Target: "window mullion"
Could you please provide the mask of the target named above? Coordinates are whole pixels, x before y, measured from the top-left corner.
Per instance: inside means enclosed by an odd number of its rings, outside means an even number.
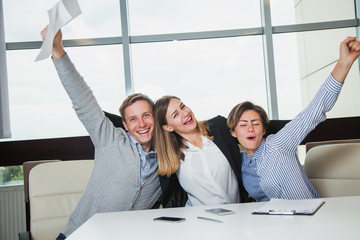
[[[128,14],[128,5],[127,0],[120,0],[121,23],[122,29],[122,35],[123,53],[124,67],[125,81],[125,85],[126,95],[130,95],[134,92],[134,88],[132,72],[131,56],[130,41],[129,31]]]
[[[264,30],[263,39],[264,58],[265,72],[265,76],[267,97],[268,107],[268,114],[270,119],[279,119],[278,109],[277,92],[276,87],[275,66],[274,62],[273,39],[272,37],[273,33],[271,19],[270,4],[270,0],[260,0],[262,22],[262,26]]]
[[[360,36],[359,15],[360,17],[360,0],[354,0],[355,12],[355,17],[357,21],[358,24],[356,28],[356,36],[358,40]],[[358,67],[360,70],[360,61],[358,61]]]
[[[5,31],[3,13],[3,5],[2,0],[0,0],[0,138],[7,138],[11,137],[10,124],[9,100],[8,89],[7,67],[6,54]]]

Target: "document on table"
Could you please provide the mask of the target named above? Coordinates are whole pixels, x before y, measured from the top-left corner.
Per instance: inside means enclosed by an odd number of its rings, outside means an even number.
[[[60,0],[54,7],[48,10],[49,20],[48,29],[39,54],[38,55],[35,60],[36,61],[42,60],[47,58],[51,55],[52,51],[53,40],[57,32],[70,21],[76,17],[81,13],[80,7],[77,0]]]
[[[261,208],[253,211],[252,213],[255,214],[263,214],[286,215],[292,215],[296,214],[305,215],[313,215],[325,202],[324,200],[320,199],[310,199],[294,200],[280,199],[276,199],[272,198],[269,202],[265,203]]]

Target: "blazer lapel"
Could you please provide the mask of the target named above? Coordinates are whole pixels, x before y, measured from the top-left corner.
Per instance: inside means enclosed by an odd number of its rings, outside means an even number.
[[[237,167],[235,164],[235,162],[228,147],[226,144],[227,141],[226,140],[219,129],[215,127],[210,125],[210,130],[209,135],[213,137],[213,141],[218,147],[228,160],[230,165],[233,169],[236,169]]]

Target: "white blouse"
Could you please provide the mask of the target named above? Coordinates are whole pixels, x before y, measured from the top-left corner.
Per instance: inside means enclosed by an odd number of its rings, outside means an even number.
[[[183,188],[188,194],[188,200],[185,206],[210,205],[221,204],[238,203],[240,199],[237,179],[227,159],[218,147],[210,140],[202,135],[203,146],[202,149],[196,147],[190,143],[186,142],[190,149],[183,150],[186,159],[180,161],[180,166],[177,171],[177,175],[180,183]]]

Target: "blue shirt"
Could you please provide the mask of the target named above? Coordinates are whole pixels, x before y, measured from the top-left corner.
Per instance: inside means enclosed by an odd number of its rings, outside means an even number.
[[[302,141],[318,124],[326,119],[325,113],[331,110],[335,103],[342,86],[343,85],[330,75],[320,88],[308,106],[291,121],[287,124],[277,133],[267,137],[256,151],[252,157],[247,156],[246,152],[242,152],[243,159],[242,168],[242,175],[244,187],[253,198],[258,201],[265,201],[272,198],[291,199],[300,199],[315,198],[319,197],[306,175],[298,159],[296,152],[298,146]]]
[[[242,151],[242,179],[244,183],[248,183],[245,186],[246,191],[250,194],[250,196],[258,201],[269,201],[269,199],[264,192],[260,187],[260,177],[257,173],[257,160],[261,158],[260,152],[263,152],[261,151],[256,151],[253,156],[251,156],[247,155],[245,151]],[[261,145],[260,144],[259,149],[263,149],[264,145],[264,140]]]
[[[139,155],[141,164],[140,175],[140,182],[141,186],[146,181],[147,177],[157,170],[158,164],[157,160],[155,156],[156,154],[154,150],[152,150],[148,152],[142,148],[142,147],[133,137],[128,134],[132,142],[136,145]]]

